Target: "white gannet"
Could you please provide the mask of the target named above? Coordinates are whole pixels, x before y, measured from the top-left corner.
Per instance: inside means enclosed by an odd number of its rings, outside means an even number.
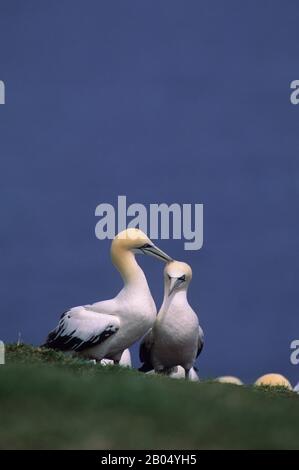
[[[130,351],[131,350],[127,349],[125,350],[124,350],[119,361],[119,366],[131,368],[132,366],[131,356]],[[102,365],[105,366],[114,364],[114,361],[110,359],[105,359],[105,358],[100,361],[101,366]]]
[[[164,300],[153,327],[147,334],[140,345],[140,360],[144,363],[140,370],[147,371],[153,368],[157,373],[161,372],[166,374],[170,373],[172,368],[178,366],[183,367],[185,374],[185,378],[190,378],[190,370],[193,368],[196,358],[200,353],[203,347],[203,332],[199,324],[197,316],[189,304],[187,298],[187,289],[192,277],[192,270],[188,264],[176,261],[167,264],[164,271]]]
[[[63,314],[56,328],[50,332],[44,346],[64,351],[74,351],[90,359],[101,361],[104,357],[118,363],[124,350],[144,335],[153,324],[156,317],[156,307],[147,283],[146,277],[135,259],[135,254],[140,253],[151,255],[165,261],[171,261],[170,257],[153,244],[149,238],[139,229],[130,228],[118,234],[113,241],[111,247],[111,257],[113,263],[120,273],[124,282],[124,287],[115,298],[92,304],[72,308]]]
[[[293,391],[299,394],[299,383],[294,387]]]

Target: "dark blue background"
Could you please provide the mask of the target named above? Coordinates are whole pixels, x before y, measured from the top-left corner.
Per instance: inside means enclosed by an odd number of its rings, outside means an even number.
[[[290,81],[299,78],[299,6],[297,1],[136,1],[62,0],[54,2],[35,0],[0,0],[0,79],[6,82],[6,106],[0,106],[1,206],[1,324],[0,337],[5,341],[16,341],[20,331],[25,342],[40,343],[65,308],[115,296],[122,283],[109,258],[109,242],[95,239],[95,207],[102,202],[116,203],[117,194],[126,194],[129,202],[204,203],[204,248],[198,252],[184,251],[182,241],[162,241],[158,244],[176,258],[185,260],[193,266],[194,276],[190,291],[190,302],[198,313],[206,335],[206,346],[199,363],[201,375],[236,374],[246,381],[253,381],[263,373],[274,371],[284,373],[295,383],[299,378],[299,368],[290,364],[290,341],[298,338],[299,202],[299,108],[290,104]],[[162,264],[143,256],[141,260],[158,306],[162,296]]]

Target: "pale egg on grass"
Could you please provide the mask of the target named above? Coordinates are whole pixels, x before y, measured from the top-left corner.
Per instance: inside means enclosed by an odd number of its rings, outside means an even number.
[[[284,387],[289,390],[293,390],[291,385],[287,378],[280,374],[274,373],[270,373],[262,376],[258,379],[256,380],[255,385],[258,386],[282,387]]]
[[[232,376],[222,376],[215,379],[215,380],[220,383],[224,383],[238,385],[243,385],[243,383],[239,378]]]

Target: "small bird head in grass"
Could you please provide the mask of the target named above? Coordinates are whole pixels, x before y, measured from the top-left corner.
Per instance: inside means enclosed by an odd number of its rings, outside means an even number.
[[[237,385],[243,385],[243,383],[239,378],[232,376],[222,376],[217,378],[216,381],[221,383],[225,383]]]
[[[171,261],[165,266],[164,273],[165,286],[169,296],[181,290],[187,290],[189,284],[192,278],[192,270],[190,266],[186,263],[177,261]]]
[[[258,386],[282,387],[283,387],[289,390],[292,390],[292,387],[290,383],[287,378],[280,374],[274,373],[270,373],[262,376],[256,380],[255,385]]]

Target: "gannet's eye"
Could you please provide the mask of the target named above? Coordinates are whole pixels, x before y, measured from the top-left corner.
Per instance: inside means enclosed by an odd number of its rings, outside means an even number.
[[[140,249],[152,248],[151,247],[153,246],[151,244],[147,243],[140,247]]]
[[[168,273],[167,275],[169,280],[171,280],[171,277]]]
[[[184,275],[183,275],[177,279],[181,281],[182,281],[182,282],[186,280],[186,276]]]

